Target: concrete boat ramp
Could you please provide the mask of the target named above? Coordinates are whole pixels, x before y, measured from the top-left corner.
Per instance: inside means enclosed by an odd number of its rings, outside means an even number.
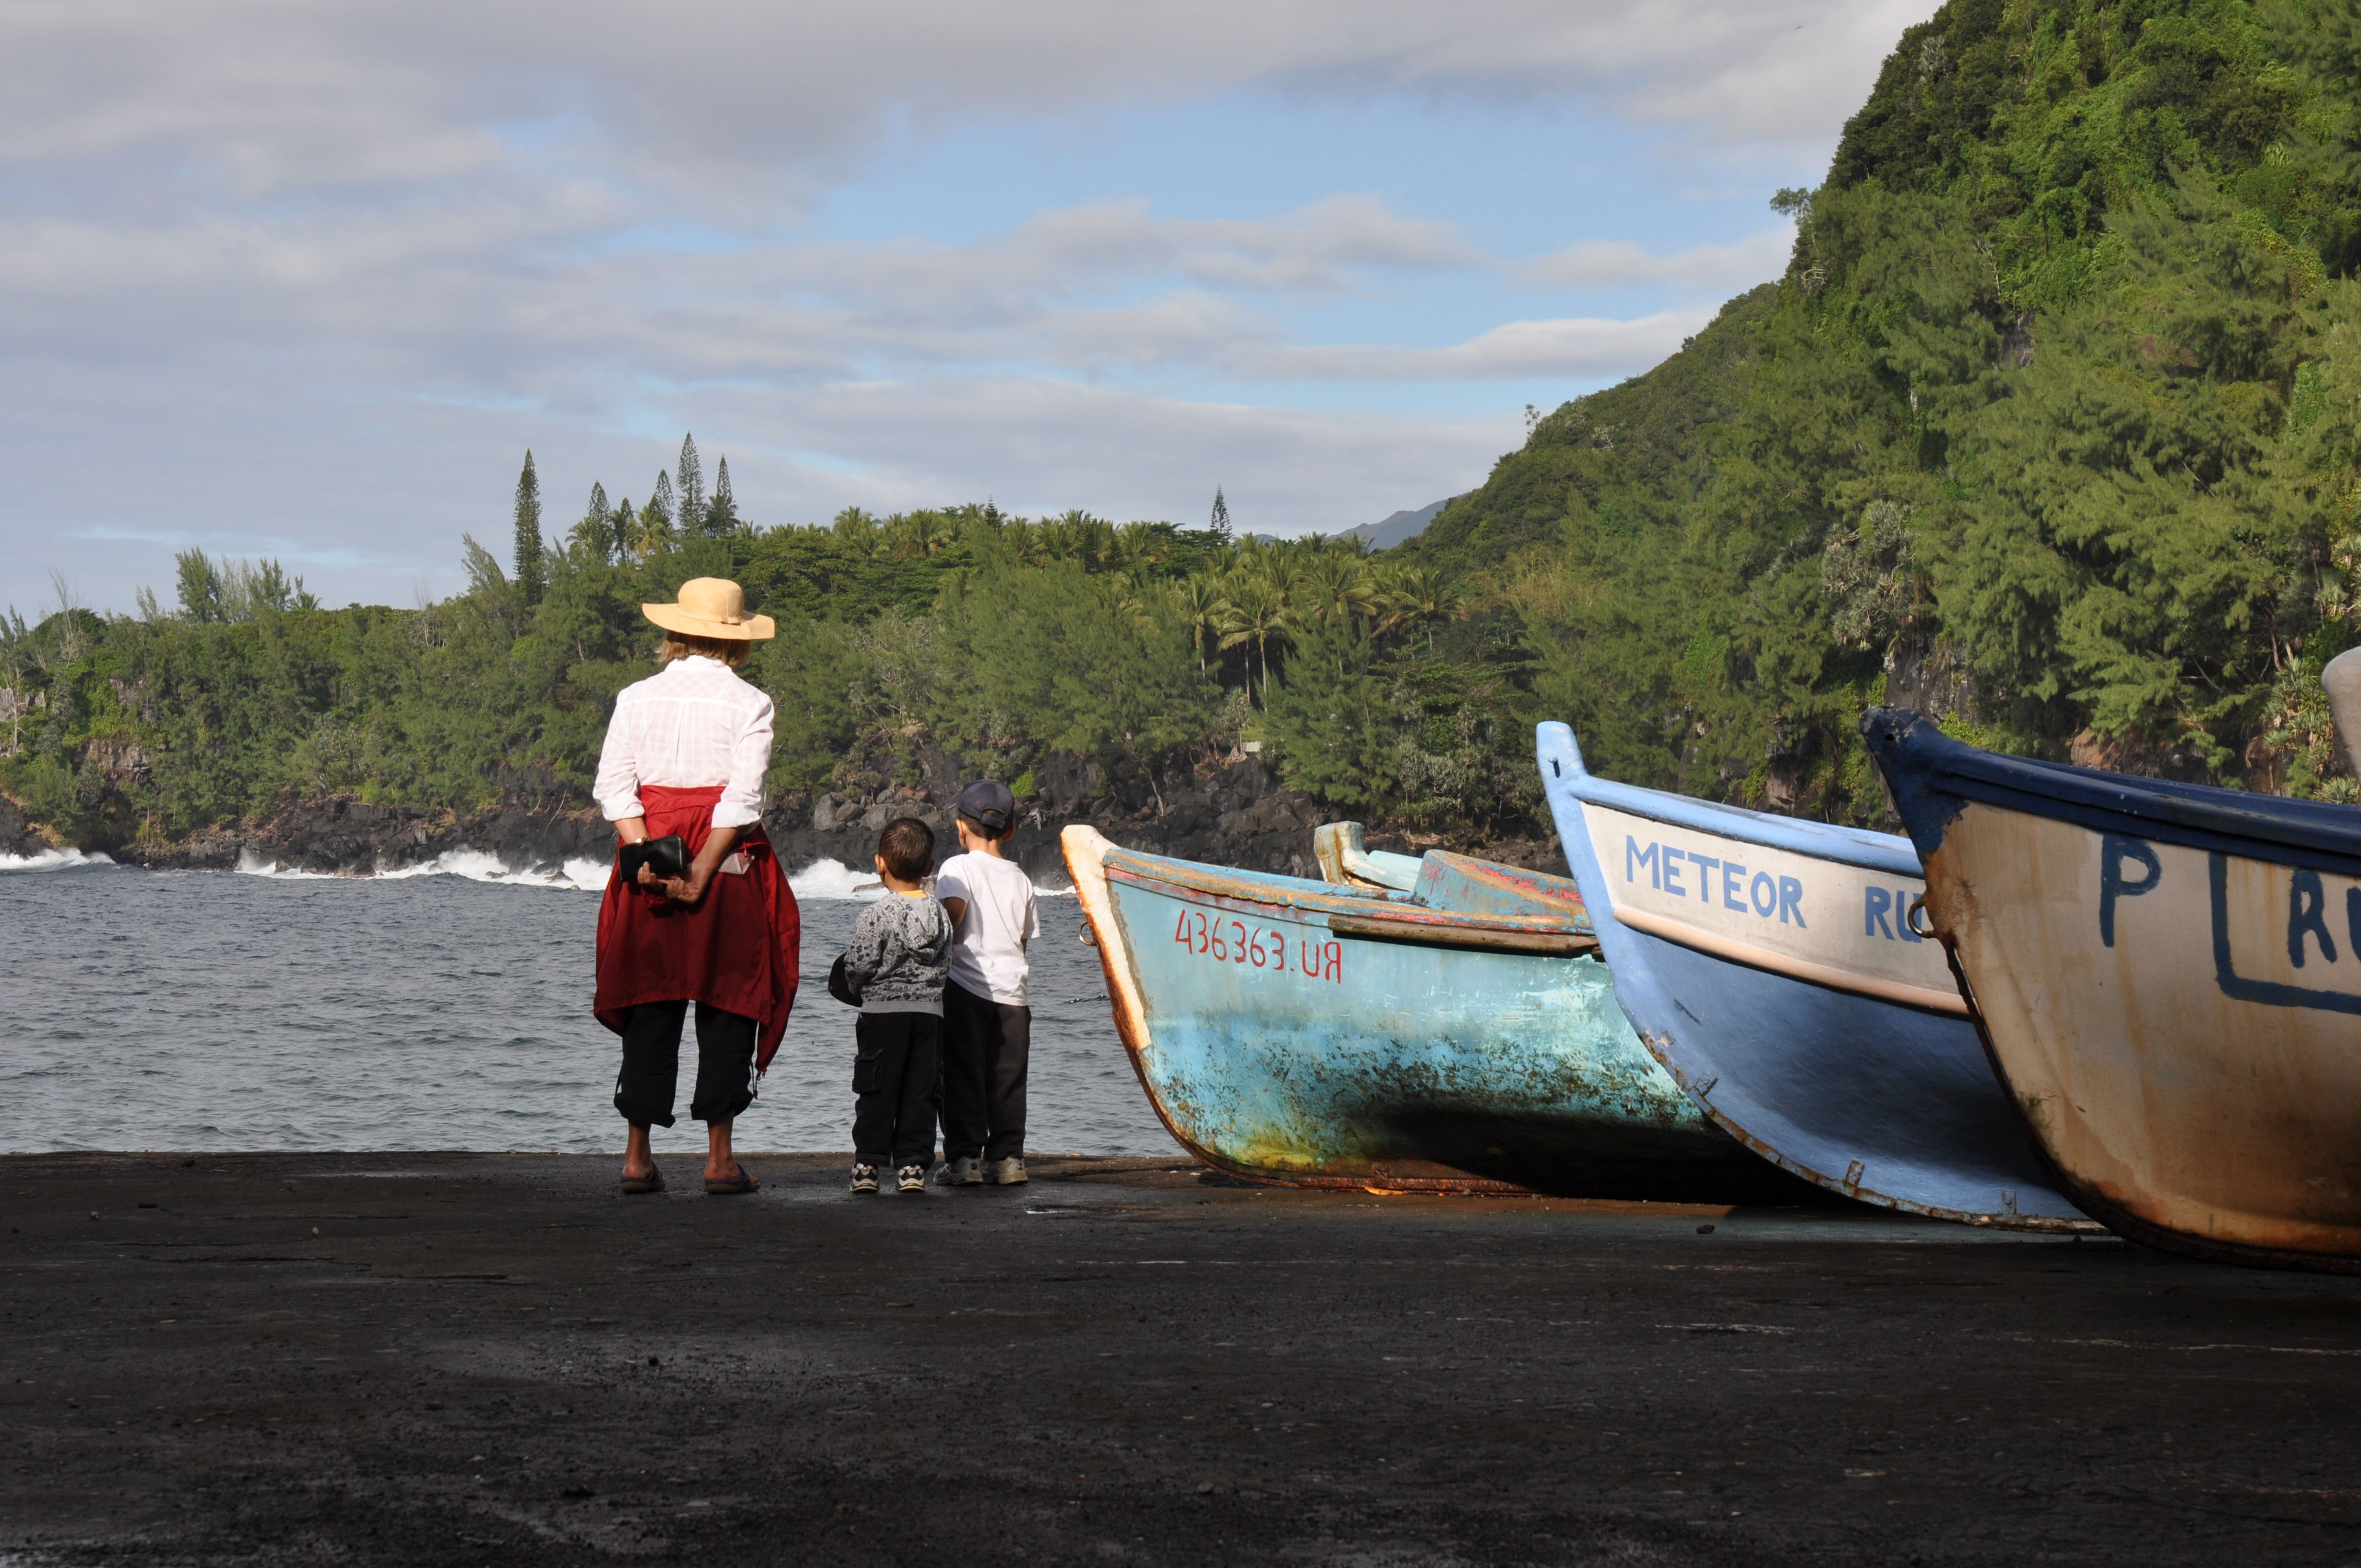
[[[613,1158],[451,1155],[36,1155],[2,1158],[0,1563],[577,1564],[642,1560],[801,1564],[1653,1564],[2361,1563],[2361,1279],[2233,1269],[2103,1241],[1986,1232],[1847,1206],[1765,1209],[1264,1190],[1233,1185],[1182,1160],[1039,1159],[1030,1187],[850,1200],[837,1156],[750,1156],[766,1189],[750,1199],[708,1200],[678,1157],[661,1198],[616,1198]]]

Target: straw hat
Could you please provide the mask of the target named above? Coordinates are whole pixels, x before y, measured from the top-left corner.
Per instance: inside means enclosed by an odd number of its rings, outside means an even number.
[[[677,604],[642,604],[643,614],[660,628],[677,634],[723,640],[753,641],[772,639],[776,628],[771,617],[745,613],[743,590],[733,581],[702,576],[684,582],[678,591]]]

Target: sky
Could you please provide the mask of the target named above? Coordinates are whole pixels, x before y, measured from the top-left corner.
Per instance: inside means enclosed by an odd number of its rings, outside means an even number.
[[[414,603],[460,587],[463,533],[507,554],[515,476],[530,448],[554,535],[579,516],[592,481],[638,500],[693,432],[708,477],[726,455],[741,515],[758,526],[993,499],[1005,510],[1203,523],[1217,484],[1242,531],[1335,532],[1474,488],[1542,410],[1658,363],[1730,297],[1781,272],[1792,236],[1767,202],[1781,186],[1815,185],[1885,54],[1934,0],[1194,0],[1190,5],[1049,0],[522,5],[513,0],[12,0],[0,12],[0,605],[129,611],[143,584],[170,602],[175,552],[279,560],[326,602]]]

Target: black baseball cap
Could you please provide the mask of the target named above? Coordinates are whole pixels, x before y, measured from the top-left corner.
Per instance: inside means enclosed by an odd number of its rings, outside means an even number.
[[[994,780],[981,780],[966,785],[958,798],[956,809],[959,814],[996,835],[1006,832],[1016,820],[1016,805],[1013,795],[1005,785]]]

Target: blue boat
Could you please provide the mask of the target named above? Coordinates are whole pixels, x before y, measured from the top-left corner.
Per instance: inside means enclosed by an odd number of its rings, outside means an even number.
[[[1619,1007],[1579,898],[1567,882],[1462,857],[1428,854],[1407,889],[1265,875],[1124,850],[1081,825],[1064,829],[1062,850],[1102,960],[1117,1027],[1145,1091],[1174,1138],[1209,1166],[1247,1180],[1311,1187],[1528,1191],[1649,1199],[1751,1201],[1792,1198],[1797,1190],[1712,1126],[1640,1045]]]
[[[1996,1079],[1940,947],[1912,924],[1922,884],[1916,855],[1903,838],[1767,815],[1591,776],[1568,726],[1544,722],[1536,733],[1543,790],[1623,1009],[1655,1058],[1716,1124],[1779,1168],[1835,1192],[1884,1207],[1963,1223],[2031,1229],[2095,1229],[2049,1179]]]
[[[2012,1099],[2060,1182],[2088,1212],[2131,1238],[2224,1261],[2361,1273],[2361,808],[2141,778],[1993,753],[1951,740],[1913,712],[1875,709],[1861,725],[1925,867],[1929,928],[1949,948]]]

